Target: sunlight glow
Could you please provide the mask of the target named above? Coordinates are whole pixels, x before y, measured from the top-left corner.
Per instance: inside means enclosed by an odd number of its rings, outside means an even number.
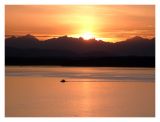
[[[91,32],[87,32],[83,34],[82,35],[81,37],[86,40],[93,39],[95,38],[93,34]]]
[[[92,38],[96,37],[96,39],[105,41],[114,42],[123,41],[134,36],[140,36],[146,38],[153,38],[155,35],[155,5],[25,5],[21,6],[13,5],[5,5],[5,35],[25,35],[29,34],[38,35],[52,35],[56,37],[66,35],[78,38],[82,37],[87,40]],[[42,40],[51,38],[44,36],[38,36]],[[24,20],[20,24],[19,20]],[[118,17],[118,22],[116,21]]]

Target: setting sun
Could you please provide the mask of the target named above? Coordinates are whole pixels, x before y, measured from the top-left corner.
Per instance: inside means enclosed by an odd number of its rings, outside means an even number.
[[[93,34],[91,32],[87,32],[83,34],[82,35],[81,37],[86,40],[92,39],[95,38]]]
[[[122,41],[135,36],[141,36],[146,38],[150,38],[154,37],[155,31],[154,24],[155,26],[154,14],[155,16],[154,6],[139,5],[135,6],[127,5],[105,5],[107,6],[99,5],[53,5],[49,6],[39,5],[32,5],[34,6],[28,5],[21,6],[13,5],[5,5],[5,21],[6,23],[5,32],[6,37],[12,35],[20,36],[22,35],[31,34],[35,35],[38,39],[43,40],[48,39],[53,36],[58,37],[65,35],[76,37],[81,37],[87,40],[95,37],[97,39],[102,40],[108,42],[115,42]],[[19,22],[19,20],[23,20],[23,22]],[[116,21],[118,17],[118,22]]]

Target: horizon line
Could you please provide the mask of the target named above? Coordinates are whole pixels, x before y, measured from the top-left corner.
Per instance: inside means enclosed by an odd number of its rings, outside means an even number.
[[[9,38],[13,36],[18,37],[16,38],[25,36],[30,35],[35,37],[40,41],[45,41],[48,39],[63,37],[66,37],[64,36],[72,38],[78,38],[76,39],[81,38],[85,40],[87,39],[84,39],[82,36],[76,37],[68,35],[51,35],[53,36],[49,35],[41,35],[27,34],[20,34],[16,35],[12,34],[7,34],[5,35],[5,39],[8,38]],[[130,39],[136,37],[140,37],[146,39],[152,39],[156,37],[154,36],[150,37],[150,38],[142,36],[137,35],[127,38],[123,39],[125,40],[120,40],[113,42],[102,40],[106,38],[107,40],[108,38],[107,37],[103,37],[99,39],[99,38],[94,37],[94,38],[89,39],[86,40],[91,40],[94,39],[98,41],[100,41],[114,43],[127,40],[128,39]],[[40,37],[42,38],[44,38],[42,37],[47,38],[47,39],[39,39]]]

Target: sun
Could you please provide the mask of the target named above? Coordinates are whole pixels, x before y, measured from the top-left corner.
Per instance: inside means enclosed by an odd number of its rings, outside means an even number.
[[[83,34],[82,33],[81,37],[86,40],[92,39],[95,38],[93,34],[91,32],[87,32]]]

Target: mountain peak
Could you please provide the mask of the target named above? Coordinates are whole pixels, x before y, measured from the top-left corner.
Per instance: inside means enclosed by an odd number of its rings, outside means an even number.
[[[129,40],[127,41],[131,40],[135,41],[140,40],[144,40],[145,38],[139,36],[135,36],[126,40]]]
[[[31,39],[36,40],[38,40],[36,37],[30,34],[28,34],[24,36],[20,36],[23,38]]]

